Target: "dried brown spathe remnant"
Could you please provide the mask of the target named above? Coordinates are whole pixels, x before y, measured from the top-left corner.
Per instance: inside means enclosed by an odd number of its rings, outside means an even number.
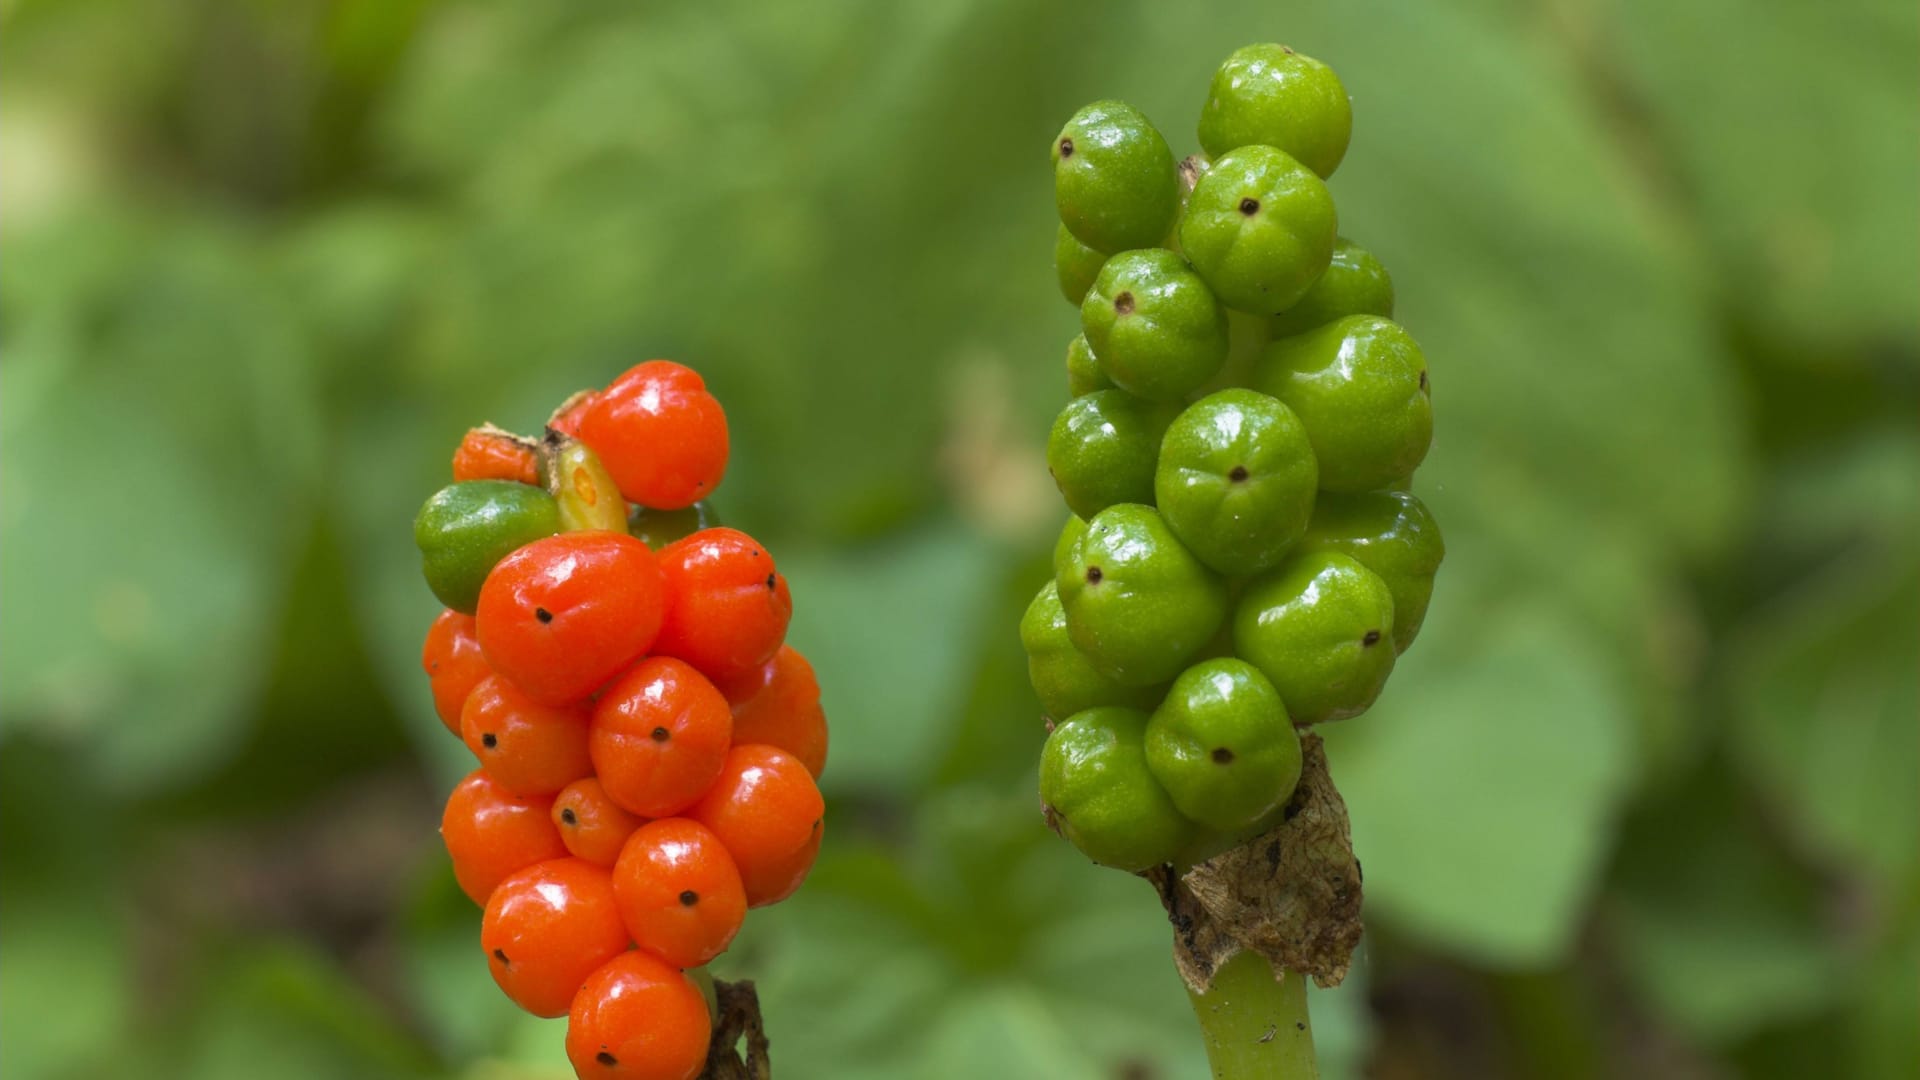
[[[1361,935],[1362,870],[1353,854],[1346,808],[1329,774],[1321,738],[1310,733],[1301,735],[1304,770],[1280,826],[1179,876],[1167,866],[1143,874],[1156,886],[1174,929],[1174,960],[1185,982],[1197,993],[1205,992],[1220,965],[1243,948],[1266,957],[1277,969],[1308,974],[1323,988],[1337,986],[1344,978]]]
[[[769,1042],[765,1034],[755,987],[752,981],[729,982],[714,980],[719,1016],[710,1045],[707,1065],[700,1080],[771,1080]],[[745,1042],[743,1055],[739,1044]]]

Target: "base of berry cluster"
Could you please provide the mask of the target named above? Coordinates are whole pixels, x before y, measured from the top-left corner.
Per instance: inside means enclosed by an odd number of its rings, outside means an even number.
[[[1362,876],[1353,852],[1347,810],[1329,774],[1321,738],[1310,733],[1301,735],[1304,769],[1280,826],[1182,873],[1165,865],[1142,874],[1155,885],[1173,927],[1175,963],[1184,981],[1196,993],[1205,993],[1220,966],[1242,949],[1260,954],[1278,970],[1311,975],[1321,988],[1337,986],[1344,978],[1361,935]]]
[[[733,982],[714,980],[717,1003],[717,1016],[705,1070],[700,1075],[702,1080],[770,1080],[771,1072],[768,1040],[765,1033],[755,986],[751,980]]]

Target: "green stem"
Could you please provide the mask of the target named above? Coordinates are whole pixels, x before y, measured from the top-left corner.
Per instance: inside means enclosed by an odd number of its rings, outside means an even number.
[[[1234,954],[1217,972],[1207,994],[1188,994],[1200,1024],[1213,1076],[1218,1080],[1319,1080],[1306,997],[1306,976],[1291,972],[1277,974],[1266,959],[1248,950]]]

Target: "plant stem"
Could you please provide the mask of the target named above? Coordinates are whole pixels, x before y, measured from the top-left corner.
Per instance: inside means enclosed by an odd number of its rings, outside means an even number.
[[[1319,1080],[1306,997],[1306,976],[1289,971],[1277,974],[1266,959],[1251,951],[1240,951],[1219,968],[1206,995],[1188,994],[1202,1031],[1215,1080]]]

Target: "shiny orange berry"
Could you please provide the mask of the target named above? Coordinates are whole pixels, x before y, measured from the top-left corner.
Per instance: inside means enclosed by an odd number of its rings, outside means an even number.
[[[730,750],[715,783],[686,814],[718,835],[740,871],[750,907],[773,903],[793,893],[810,868],[820,840],[825,804],[811,775],[796,756],[767,745],[741,745]]]
[[[488,901],[481,928],[481,941],[493,978],[507,996],[530,1013],[544,1017],[565,1016],[579,988],[594,971],[629,948],[630,939],[622,922],[608,870],[574,858],[559,858],[528,867],[501,882]]]
[[[548,428],[574,438],[580,438],[580,423],[586,412],[600,396],[598,391],[589,391],[576,394],[564,403],[562,408],[547,424]]]
[[[597,452],[627,500],[650,508],[666,510],[683,508],[711,494],[723,478],[729,453],[728,431],[724,412],[696,372],[672,361],[650,360],[627,371],[597,396],[581,415],[577,436]]]
[[[558,534],[528,543],[499,561],[482,587],[475,618],[477,635],[490,666],[534,700],[553,706],[582,701],[646,652],[658,632],[664,602],[663,581],[656,557],[643,542],[619,532],[585,531]]]
[[[551,810],[551,818],[569,852],[594,864],[609,867],[615,864],[628,838],[645,820],[622,809],[607,796],[599,780],[590,776],[570,783],[555,797]]]
[[[580,1080],[694,1080],[705,1068],[711,1033],[711,1017],[703,994],[685,974],[643,950],[631,950],[616,957],[588,977],[572,1003],[566,1037],[566,1053]]]
[[[786,580],[777,573],[772,557],[753,537],[728,527],[704,529],[660,549],[659,557],[667,592],[666,611],[653,652],[682,658],[718,682],[744,677],[770,660],[782,645],[793,607]]]
[[[731,713],[724,696],[699,672],[681,660],[655,656],[642,661],[609,686],[594,705],[588,744],[594,768],[607,795],[622,808],[647,818],[667,817],[680,812],[701,796],[718,776],[731,739]]]
[[[566,850],[559,833],[549,819],[550,799],[516,796],[477,769],[454,788],[444,810],[441,829],[455,875],[463,891],[478,904],[485,905],[494,888],[505,878],[536,863],[565,856]]]
[[[504,432],[487,428],[475,428],[467,432],[452,458],[452,475],[455,482],[474,480],[503,480],[533,485],[539,483],[536,451]]]
[[[461,735],[461,714],[465,700],[475,686],[491,672],[475,635],[475,622],[472,616],[446,609],[437,617],[425,639],[422,656],[422,667],[428,676],[436,713],[451,732],[457,736]]]
[[[668,818],[644,824],[627,842],[613,869],[614,890],[623,922],[636,944],[680,968],[702,966],[726,950],[745,919],[747,903],[741,876],[721,841],[709,829],[687,818]]]
[[[763,744],[777,747],[797,757],[817,780],[824,768],[828,747],[828,728],[820,702],[820,691],[812,665],[791,645],[783,646],[773,659],[744,678],[719,685],[732,705],[734,742],[738,744]]]
[[[462,738],[485,772],[503,787],[518,795],[552,794],[593,771],[587,745],[588,711],[585,705],[551,707],[536,702],[499,675],[493,675],[481,681],[469,695],[462,712]]]

